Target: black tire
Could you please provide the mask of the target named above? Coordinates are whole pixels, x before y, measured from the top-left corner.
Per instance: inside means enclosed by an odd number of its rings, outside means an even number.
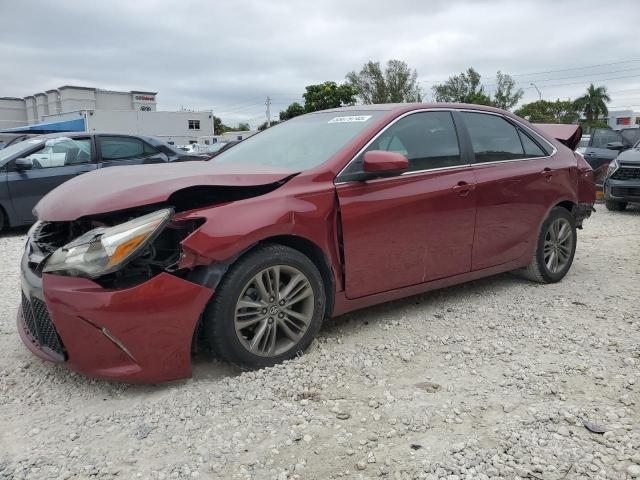
[[[230,268],[216,289],[214,296],[205,311],[203,321],[205,337],[216,354],[234,365],[247,370],[268,367],[301,354],[310,344],[320,328],[324,317],[326,296],[321,275],[312,261],[302,253],[286,246],[275,244],[268,244],[256,248],[243,256]],[[305,276],[313,290],[313,311],[311,320],[306,330],[297,343],[287,350],[274,356],[262,356],[254,354],[245,347],[236,332],[235,319],[236,305],[248,282],[266,268],[275,266],[293,267]]]
[[[605,200],[605,204],[606,208],[610,211],[623,211],[625,210],[627,206],[627,202],[622,202],[606,199]]]
[[[7,226],[6,216],[2,208],[0,206],[0,233],[3,232],[8,225]]]
[[[572,264],[575,252],[577,241],[577,236],[574,217],[569,211],[562,207],[553,207],[548,216],[543,223],[537,239],[536,249],[531,262],[528,266],[518,272],[524,277],[532,281],[546,284],[559,282],[568,272]],[[569,222],[571,229],[571,236],[572,240],[567,263],[557,271],[552,271],[545,262],[544,251],[545,243],[551,227],[558,219],[564,219]]]

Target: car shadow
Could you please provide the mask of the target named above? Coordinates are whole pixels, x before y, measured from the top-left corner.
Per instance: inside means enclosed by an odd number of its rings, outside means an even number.
[[[407,314],[415,313],[423,307],[428,307],[438,309],[450,308],[451,301],[463,300],[470,295],[481,295],[487,292],[511,288],[517,284],[525,284],[536,285],[511,273],[504,273],[434,290],[404,298],[375,305],[344,314],[325,321],[324,325],[320,331],[319,336],[349,335],[350,328],[360,328],[364,325],[375,325],[378,321],[387,322],[395,316],[399,318]]]
[[[341,335],[346,337],[365,327],[374,328],[378,322],[387,322],[396,315],[399,319],[404,315],[417,312],[421,307],[427,307],[444,308],[457,300],[466,298],[470,295],[481,295],[489,291],[496,291],[511,288],[516,284],[535,284],[509,273],[504,273],[457,285],[435,290],[405,298],[384,303],[362,309],[326,320],[318,334],[319,339]],[[211,352],[200,352],[192,357],[193,375],[193,381],[200,382],[213,382],[242,374],[243,370],[228,363],[218,358]],[[170,382],[175,385],[185,381]]]
[[[606,210],[606,207],[603,207],[607,214],[623,216],[640,216],[640,203],[635,204],[628,204],[625,210],[621,211],[612,211]]]
[[[7,238],[25,236],[29,230],[30,226],[22,226],[18,227],[10,227],[0,232],[0,238]]]

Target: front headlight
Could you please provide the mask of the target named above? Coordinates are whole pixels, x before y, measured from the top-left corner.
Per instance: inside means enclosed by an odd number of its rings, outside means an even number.
[[[616,158],[608,165],[607,173],[607,177],[609,177],[613,175],[619,168],[619,164]]]
[[[49,258],[43,268],[43,272],[94,278],[116,271],[126,264],[137,253],[141,251],[157,236],[173,215],[173,209],[163,209],[112,227],[99,227],[84,234],[54,252]]]

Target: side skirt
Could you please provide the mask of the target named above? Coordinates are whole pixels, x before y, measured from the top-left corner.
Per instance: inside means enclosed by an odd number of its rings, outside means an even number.
[[[419,294],[438,289],[443,288],[510,271],[527,266],[531,257],[525,256],[514,261],[488,268],[457,275],[445,278],[379,293],[355,299],[347,299],[344,291],[340,292],[336,292],[334,311],[332,316],[338,316],[351,311],[386,302]]]

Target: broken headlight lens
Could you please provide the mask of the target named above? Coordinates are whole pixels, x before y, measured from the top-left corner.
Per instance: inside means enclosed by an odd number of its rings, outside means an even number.
[[[608,178],[609,177],[613,175],[619,168],[619,164],[616,158],[608,165],[607,174]]]
[[[129,260],[144,249],[160,232],[172,217],[173,209],[163,209],[131,220],[112,227],[102,227],[96,228],[82,235],[54,252],[47,261],[42,272],[94,278],[116,271],[126,264]]]

